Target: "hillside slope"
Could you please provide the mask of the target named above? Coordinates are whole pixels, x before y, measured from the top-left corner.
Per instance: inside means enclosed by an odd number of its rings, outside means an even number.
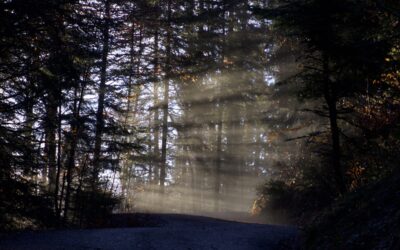
[[[312,225],[306,228],[303,239],[303,249],[361,249],[365,250],[372,249],[376,250],[391,249],[400,249],[400,174],[396,174],[374,184],[352,193],[345,196],[331,208],[323,213]]]

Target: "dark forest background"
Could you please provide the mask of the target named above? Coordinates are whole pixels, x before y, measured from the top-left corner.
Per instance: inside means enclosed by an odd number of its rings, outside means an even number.
[[[399,173],[398,158],[400,151],[400,5],[398,1],[346,0],[327,1],[321,0],[63,0],[2,0],[0,4],[0,226],[2,230],[65,227],[94,227],[104,225],[111,213],[158,212],[201,214],[227,214],[252,213],[272,223],[290,223],[305,226],[303,243],[307,248],[336,249],[381,246],[394,249],[399,246]]]

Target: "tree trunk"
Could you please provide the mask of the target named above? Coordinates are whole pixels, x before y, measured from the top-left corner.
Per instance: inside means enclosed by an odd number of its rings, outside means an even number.
[[[161,158],[160,180],[161,191],[162,193],[164,192],[164,188],[166,175],[167,162],[166,155],[167,148],[168,126],[168,114],[169,104],[168,106],[169,98],[169,81],[167,78],[164,82],[164,90],[163,111],[163,115],[162,136]]]
[[[169,83],[171,75],[171,53],[172,33],[170,21],[171,19],[171,0],[168,0],[167,19],[168,25],[167,30],[166,53],[166,78],[164,81],[164,91],[163,110],[163,114],[162,137],[161,160],[160,179],[161,193],[164,193],[164,189],[166,176],[167,160],[167,148],[168,126],[168,121],[169,99]]]
[[[157,184],[158,184],[160,173],[160,165],[159,167],[160,162],[159,155],[160,151],[159,146],[159,119],[158,98],[158,82],[154,82],[154,108],[155,106],[153,121],[153,125],[154,140],[153,145],[154,143],[153,151],[154,179],[156,183]]]
[[[58,136],[57,153],[57,168],[55,184],[54,197],[54,202],[56,217],[59,221],[61,213],[60,207],[58,203],[61,202],[62,197],[58,197],[59,191],[59,187],[61,171],[61,158],[62,138],[62,120],[61,116],[62,112],[61,101],[59,101],[58,114],[58,127],[57,132]]]
[[[106,87],[107,75],[107,69],[109,49],[109,44],[110,16],[110,0],[105,0],[105,15],[103,31],[103,44],[101,64],[100,75],[100,84],[98,94],[98,106],[96,116],[96,123],[95,142],[93,160],[93,164],[92,187],[93,191],[97,189],[98,177],[100,170],[101,147],[102,141],[102,137],[104,126],[104,107]]]
[[[158,90],[159,86],[158,78],[160,69],[159,60],[159,33],[157,27],[154,37],[154,68],[155,80],[153,84],[153,104],[154,108],[153,121],[153,129],[154,137],[153,146],[154,144],[153,151],[153,158],[152,160],[154,168],[153,173],[154,171],[154,177],[153,182],[158,185],[160,173],[160,161],[159,152],[160,154],[159,145],[159,101]]]
[[[56,139],[57,117],[57,107],[58,107],[56,99],[56,95],[55,90],[50,90],[48,94],[46,106],[46,125],[45,130],[46,136],[45,143],[46,141],[45,149],[46,153],[47,165],[44,170],[43,176],[48,178],[49,181],[48,186],[50,192],[54,192],[55,188],[56,180]]]
[[[24,155],[24,161],[26,165],[27,166],[28,166],[32,163],[34,147],[33,141],[34,141],[33,127],[34,123],[34,114],[33,105],[34,107],[33,99],[30,94],[29,92],[26,97],[26,103],[24,109],[25,114],[24,129],[24,137],[26,138],[27,144],[27,150],[25,154]],[[27,173],[25,173],[31,175],[30,171],[32,170],[31,167]],[[28,168],[24,169],[28,171]]]
[[[324,95],[328,108],[329,114],[330,128],[332,144],[332,164],[335,178],[338,189],[341,194],[346,193],[346,186],[345,186],[343,170],[341,164],[340,139],[340,133],[339,128],[337,122],[337,99],[336,88],[330,79],[329,60],[324,54],[323,59],[323,63],[324,85]]]
[[[66,167],[67,171],[66,176],[66,193],[64,209],[64,222],[68,221],[68,214],[70,206],[71,187],[72,185],[74,166],[75,168],[75,156],[77,148],[78,141],[80,133],[80,130],[82,126],[80,119],[80,112],[82,105],[84,93],[84,87],[82,87],[80,95],[78,101],[78,97],[77,88],[75,91],[73,110],[73,117],[71,123],[71,138],[69,144],[69,151],[67,159]]]
[[[217,142],[216,157],[215,170],[215,174],[214,195],[215,193],[214,202],[214,209],[218,212],[220,208],[220,197],[221,177],[222,155],[222,137],[223,115],[223,109],[224,105],[221,100],[222,90],[222,81],[218,82],[217,97],[217,102],[216,106],[217,110]],[[224,62],[225,46],[226,42],[225,38],[226,28],[226,23],[224,18],[223,23],[222,36],[223,36],[221,53],[220,60],[221,74],[225,73],[224,72]],[[225,8],[222,15],[225,17]],[[225,1],[223,1],[223,5],[225,6]]]

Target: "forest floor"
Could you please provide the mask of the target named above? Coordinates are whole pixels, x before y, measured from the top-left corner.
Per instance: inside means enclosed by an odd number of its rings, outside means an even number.
[[[39,231],[14,233],[0,236],[0,249],[9,250],[30,249],[28,250],[67,249],[116,249],[120,250],[131,249],[144,249],[148,250],[157,249],[185,250],[210,249],[227,249],[231,250],[240,249],[292,249],[297,235],[297,229],[293,227],[239,222],[216,219],[208,217],[170,214],[151,214],[144,217],[149,224],[137,225],[133,227],[128,227],[128,217],[120,217],[120,223],[117,219],[110,228],[96,229]],[[119,229],[118,224],[122,225]]]

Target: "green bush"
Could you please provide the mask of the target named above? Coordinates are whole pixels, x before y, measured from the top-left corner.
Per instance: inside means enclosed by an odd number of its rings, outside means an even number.
[[[75,200],[75,213],[73,223],[79,224],[79,226],[96,227],[100,227],[105,225],[113,210],[120,202],[120,198],[111,193],[99,190],[95,192],[91,191],[81,191],[76,193]]]

